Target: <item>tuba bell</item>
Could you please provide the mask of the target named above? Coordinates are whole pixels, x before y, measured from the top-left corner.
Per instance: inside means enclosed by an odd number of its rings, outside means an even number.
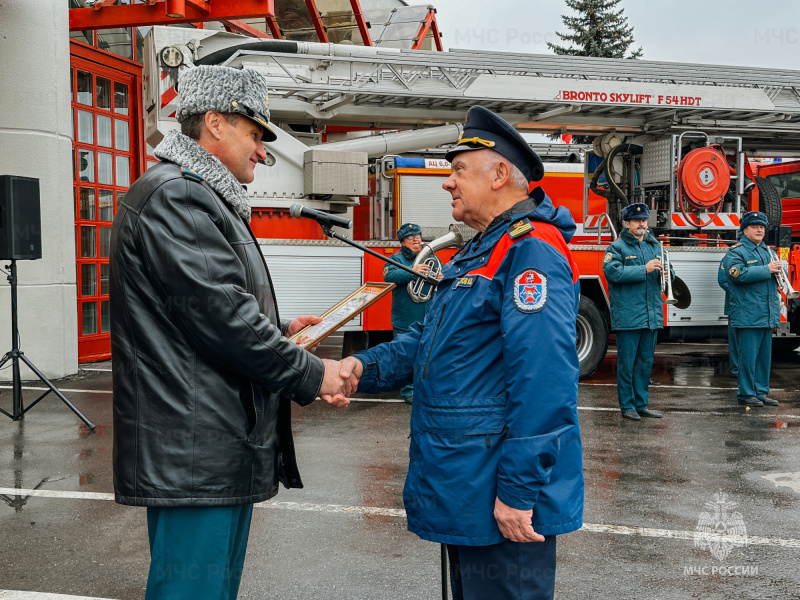
[[[435,252],[448,247],[461,246],[464,240],[456,224],[450,224],[448,233],[428,243],[424,244],[414,261],[412,268],[425,263],[430,269],[428,275],[436,278],[442,270],[442,264]],[[424,303],[431,299],[436,287],[416,276],[407,286],[409,296],[415,303]]]

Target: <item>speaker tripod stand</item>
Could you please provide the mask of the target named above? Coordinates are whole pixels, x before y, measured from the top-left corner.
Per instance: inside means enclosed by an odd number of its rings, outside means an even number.
[[[21,419],[35,405],[52,392],[74,412],[92,431],[96,427],[55,387],[23,353],[19,348],[17,289],[17,273],[16,260],[11,258],[11,264],[6,266],[11,270],[7,278],[10,284],[12,313],[11,331],[12,335],[12,349],[0,359],[0,369],[8,362],[12,362],[12,412],[10,413],[0,408],[0,412],[16,421]],[[23,361],[49,389],[27,407],[24,406],[23,401],[19,362]]]

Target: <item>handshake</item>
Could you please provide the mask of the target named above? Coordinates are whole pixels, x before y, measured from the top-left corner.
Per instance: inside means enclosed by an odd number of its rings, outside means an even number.
[[[352,356],[339,361],[323,359],[324,367],[324,374],[322,383],[319,393],[321,399],[338,408],[346,407],[349,403],[349,396],[357,390],[359,380],[363,372],[363,364]]]
[[[363,365],[356,359],[349,357],[341,361],[335,361],[323,358],[324,368],[324,374],[322,383],[319,393],[321,399],[338,408],[346,407],[349,403],[348,397],[357,390],[357,385],[363,371]],[[321,317],[310,315],[303,315],[294,319],[288,326],[285,336],[289,337],[306,326],[316,324],[322,321]]]

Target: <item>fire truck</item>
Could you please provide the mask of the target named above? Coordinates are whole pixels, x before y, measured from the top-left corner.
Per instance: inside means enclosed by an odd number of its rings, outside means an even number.
[[[589,376],[605,357],[610,333],[608,291],[601,267],[604,252],[620,230],[620,209],[631,202],[646,202],[651,208],[650,226],[663,242],[681,284],[676,287],[682,302],[664,305],[664,339],[704,339],[727,336],[727,317],[723,314],[724,294],[715,281],[720,261],[735,238],[743,211],[759,208],[768,214],[772,226],[767,235],[788,269],[776,345],[786,350],[800,346],[800,316],[790,288],[798,288],[800,245],[792,247],[792,227],[782,226],[784,188],[796,192],[797,178],[776,190],[775,175],[754,162],[761,158],[800,157],[800,72],[750,68],[461,50],[438,52],[277,40],[260,40],[218,31],[154,27],[145,39],[145,137],[154,147],[168,130],[177,129],[175,83],[181,70],[204,64],[256,69],[269,83],[271,116],[278,134],[248,191],[253,209],[252,227],[268,261],[283,315],[320,314],[364,282],[382,280],[383,262],[343,244],[326,239],[316,222],[291,218],[288,208],[296,202],[353,219],[352,238],[386,257],[399,250],[393,233],[404,221],[420,224],[425,241],[440,239],[453,223],[449,194],[440,187],[450,172],[440,147],[457,142],[467,109],[476,103],[488,107],[524,132],[593,135],[594,144],[574,152],[562,146],[556,157],[543,148],[547,176],[539,183],[557,204],[568,206],[579,226],[571,247],[581,271],[581,296],[576,339],[583,377]],[[390,338],[389,299],[383,299],[344,327],[344,353]],[[464,240],[476,233],[459,223]],[[439,256],[446,261],[453,251],[441,249]]]

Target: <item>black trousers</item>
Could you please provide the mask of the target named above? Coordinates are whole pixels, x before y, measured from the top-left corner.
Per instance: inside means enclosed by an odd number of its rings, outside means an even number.
[[[553,600],[554,594],[556,559],[556,536],[545,536],[545,542],[520,543],[509,541],[489,546],[473,546],[447,545],[448,556],[450,563],[450,579],[454,600]]]

